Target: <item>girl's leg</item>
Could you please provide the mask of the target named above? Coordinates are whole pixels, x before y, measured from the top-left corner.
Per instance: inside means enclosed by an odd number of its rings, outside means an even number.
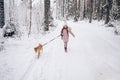
[[[64,47],[66,53],[67,51],[67,42],[64,42]]]

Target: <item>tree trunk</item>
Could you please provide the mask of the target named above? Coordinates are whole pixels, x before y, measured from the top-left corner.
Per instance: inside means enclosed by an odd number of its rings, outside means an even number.
[[[62,5],[63,9],[63,12],[62,13],[64,19],[65,11],[65,0],[63,0],[63,7]]]
[[[45,13],[44,11],[44,18],[45,16],[44,20],[45,18],[44,22],[45,26],[44,24],[44,31],[48,31],[49,29],[50,20],[49,22],[50,12],[50,0],[44,0],[44,7],[45,11],[44,9]]]
[[[77,0],[74,0],[74,7],[75,17],[77,17]]]
[[[32,0],[30,0],[30,22],[29,25],[30,23],[29,28],[28,36],[29,36],[31,32],[32,20]]]
[[[92,17],[93,9],[93,0],[90,0],[90,4],[89,2],[90,6],[89,11],[90,12],[89,17],[89,23],[93,22],[92,21]]]
[[[68,19],[70,11],[70,3],[69,5],[70,1],[71,0],[67,0],[67,10],[66,19]]]
[[[100,6],[101,0],[98,0],[98,3],[97,14],[98,21],[100,21]]]
[[[83,20],[85,18],[85,14],[86,8],[85,7],[86,3],[85,0],[84,0],[84,4],[83,13]]]
[[[118,6],[120,6],[120,0],[116,0],[117,7]]]
[[[108,0],[107,1],[106,12],[106,18],[105,23],[106,25],[109,21],[110,10],[109,7]]]
[[[12,22],[14,18],[14,0],[10,0],[9,3],[9,22]]]
[[[78,12],[78,19],[80,16],[80,0],[78,2],[78,10],[77,8]]]
[[[2,28],[3,27],[5,23],[4,14],[4,0],[0,0],[0,28]]]

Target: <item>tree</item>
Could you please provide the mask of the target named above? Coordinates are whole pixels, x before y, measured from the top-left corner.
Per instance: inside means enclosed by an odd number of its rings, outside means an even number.
[[[120,0],[116,0],[117,7],[118,6],[120,6]]]
[[[83,19],[85,18],[86,10],[86,6],[85,8],[86,2],[85,0],[84,0],[84,4],[83,11]]]
[[[29,36],[31,32],[32,20],[32,0],[30,0],[29,4],[30,6],[30,20],[29,18],[30,22],[28,35]]]
[[[65,0],[63,0],[62,9],[62,17],[65,17]]]
[[[106,0],[106,15],[105,24],[109,23],[110,17],[110,11],[112,7],[112,0]]]
[[[89,4],[88,8],[89,6],[88,11],[89,9],[89,23],[93,22],[92,21],[93,8],[93,0],[90,0]]]
[[[48,31],[49,29],[50,20],[49,22],[50,16],[50,0],[44,0],[44,10],[45,8],[44,13],[44,25],[45,23],[44,27],[44,31]]]
[[[4,18],[4,0],[0,0],[0,28],[2,28],[3,27],[5,23]]]
[[[101,0],[98,0],[98,4],[97,13],[98,21],[100,21],[100,8]]]
[[[75,14],[74,12],[75,17],[78,16],[77,11],[77,6],[78,8],[77,4],[77,0],[74,0],[74,10]]]
[[[80,16],[80,0],[78,2],[78,19]]]
[[[94,19],[96,20],[97,19],[98,21],[103,20],[105,20],[105,24],[107,24],[111,19],[113,20],[111,16],[112,15],[114,15],[114,17],[116,20],[120,19],[120,0],[57,0],[57,4],[60,4],[56,6],[59,6],[60,8],[56,10],[59,11],[59,17],[65,18],[69,19],[67,18],[72,18],[77,16],[77,17],[82,19],[87,18],[88,18],[90,23],[91,23],[93,18]],[[113,7],[113,6],[115,6],[114,10]],[[67,7],[67,8],[65,7],[66,5]],[[65,16],[66,14],[67,16],[67,17]]]

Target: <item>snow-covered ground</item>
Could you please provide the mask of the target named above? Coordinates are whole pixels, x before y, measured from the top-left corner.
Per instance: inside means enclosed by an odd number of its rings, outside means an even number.
[[[42,43],[43,44],[47,42],[55,37],[60,34],[60,31],[63,25],[63,22],[59,22],[59,24],[57,28],[53,31],[48,34],[43,36],[26,38],[20,40],[14,39],[8,39],[4,44],[5,49],[1,52],[0,53],[0,80],[120,80],[120,36],[117,36],[103,27],[101,22],[94,22],[91,24],[86,21],[81,21],[75,23],[71,21],[67,21],[68,25],[72,28],[73,33],[75,34],[75,38],[74,39],[71,35],[70,38],[68,48],[68,52],[66,53],[64,52],[63,43],[63,42],[60,37],[45,46],[44,47],[43,51],[41,54],[40,59],[37,59],[37,55],[35,53],[33,49],[38,43]]]

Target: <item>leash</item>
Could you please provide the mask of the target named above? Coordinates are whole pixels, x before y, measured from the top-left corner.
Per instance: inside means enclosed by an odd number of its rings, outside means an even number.
[[[44,46],[56,39],[62,35],[59,35],[49,41],[43,44],[43,46]]]
[[[33,58],[32,61],[32,62],[28,67],[26,71],[24,73],[20,79],[21,80],[26,80],[26,78],[30,72],[30,71],[34,66],[36,61],[37,60]],[[43,46],[47,45],[49,43],[61,36],[62,35],[59,35],[49,41],[43,44]]]

